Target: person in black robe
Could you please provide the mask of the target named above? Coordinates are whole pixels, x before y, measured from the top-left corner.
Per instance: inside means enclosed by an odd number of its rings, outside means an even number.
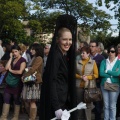
[[[41,88],[40,106],[39,113],[39,120],[49,120],[55,117],[58,117],[56,118],[60,119],[63,110],[65,109],[69,110],[77,106],[76,103],[76,89],[75,85],[76,81],[75,80],[75,53],[76,47],[75,49],[76,41],[77,22],[75,18],[76,17],[74,17],[70,15],[62,15],[57,18],[55,32],[53,38],[51,48],[48,57],[45,70],[43,74],[43,82]],[[73,112],[71,115],[70,119],[72,120],[76,120],[76,112]]]

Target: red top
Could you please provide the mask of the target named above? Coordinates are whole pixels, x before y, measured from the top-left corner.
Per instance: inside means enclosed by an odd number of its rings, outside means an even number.
[[[120,61],[120,55],[119,53],[118,58]]]

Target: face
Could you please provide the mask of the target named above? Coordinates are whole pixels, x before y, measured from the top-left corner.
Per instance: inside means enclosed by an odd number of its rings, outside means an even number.
[[[98,48],[98,53],[102,52],[101,51],[100,47],[96,47]]]
[[[71,32],[65,31],[67,32],[62,33],[61,37],[58,39],[58,42],[59,46],[63,53],[66,53],[68,51],[72,44],[72,36]]]
[[[3,68],[4,67],[3,64],[0,63],[0,68]]]
[[[113,48],[112,47],[108,53],[109,53],[109,58],[115,58],[116,57],[115,54],[115,49]]]
[[[36,51],[33,49],[30,50],[30,51],[33,56],[36,54]]]
[[[90,45],[90,49],[91,53],[95,53],[99,50],[98,49],[96,45],[96,43],[90,43],[89,47]]]
[[[104,52],[107,53],[108,53],[107,49],[105,49]]]
[[[6,47],[3,46],[3,51],[5,52],[6,51]]]
[[[21,51],[19,50],[14,49],[13,48],[12,53],[14,57],[14,58],[18,58],[20,55]]]
[[[120,54],[120,48],[118,48],[118,54]]]
[[[10,45],[14,45],[14,42],[12,41],[10,41]]]
[[[4,66],[2,66],[4,65],[0,63],[0,72],[4,72],[5,70]]]
[[[89,53],[85,52],[87,51],[82,51],[81,54],[81,58],[83,59],[87,59],[89,57]]]
[[[49,46],[46,45],[44,48],[44,54],[47,55],[48,55],[48,54],[50,50]]]
[[[84,45],[84,43],[80,43],[79,48],[80,50]]]

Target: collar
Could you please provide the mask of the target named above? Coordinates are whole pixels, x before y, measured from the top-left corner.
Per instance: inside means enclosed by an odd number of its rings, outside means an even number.
[[[118,58],[116,56],[115,59],[110,63],[115,63],[116,62]],[[108,57],[106,60],[109,64],[110,62],[109,58]]]
[[[98,53],[97,53],[93,56],[94,55],[90,55],[90,56],[92,59],[98,55]]]
[[[92,63],[92,60],[89,56],[88,60],[89,58],[88,63]],[[78,63],[81,64],[82,64],[82,60],[79,60]],[[87,59],[86,58],[86,60],[87,60]]]

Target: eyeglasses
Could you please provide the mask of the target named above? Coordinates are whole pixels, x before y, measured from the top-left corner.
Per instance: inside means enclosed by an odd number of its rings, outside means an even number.
[[[88,46],[91,47],[97,47],[95,46]]]
[[[107,52],[109,53],[112,52],[110,53],[115,53],[115,51],[114,50],[111,50]]]
[[[47,47],[43,48],[46,49],[50,49]]]

